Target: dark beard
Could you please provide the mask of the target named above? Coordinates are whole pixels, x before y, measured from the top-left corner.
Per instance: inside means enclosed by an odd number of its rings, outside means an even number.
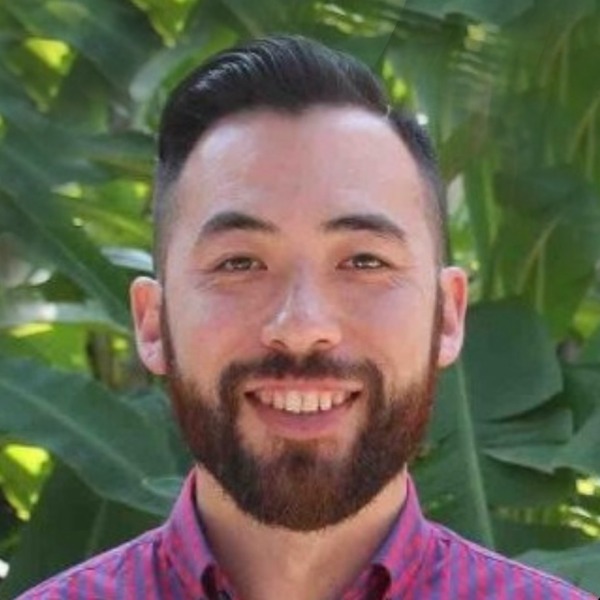
[[[437,309],[430,354],[425,372],[402,390],[386,392],[382,373],[373,362],[347,363],[334,360],[321,353],[311,355],[299,362],[284,354],[272,354],[259,361],[233,363],[220,375],[218,403],[210,403],[196,386],[179,372],[172,345],[166,318],[163,318],[163,339],[168,364],[167,381],[176,416],[185,440],[194,457],[222,486],[241,510],[263,523],[298,531],[315,531],[337,523],[355,514],[372,500],[405,466],[417,452],[428,423],[433,401],[440,326]],[[248,401],[240,394],[241,385],[250,377],[336,378],[342,380],[359,380],[365,387],[356,402],[368,402],[366,424],[345,458],[327,459],[319,451],[319,441],[282,440],[275,456],[269,459],[257,457],[245,447],[237,427],[240,402]]]

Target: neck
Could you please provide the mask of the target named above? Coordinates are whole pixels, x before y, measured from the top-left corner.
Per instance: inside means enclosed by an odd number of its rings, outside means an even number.
[[[360,512],[340,523],[316,532],[296,532],[281,528],[263,525],[241,511],[214,478],[202,468],[197,468],[196,487],[197,504],[205,526],[209,543],[217,561],[236,590],[243,590],[243,600],[267,600],[285,598],[292,600],[323,600],[338,596],[363,570],[389,531],[405,499],[407,475],[405,470],[395,478]]]

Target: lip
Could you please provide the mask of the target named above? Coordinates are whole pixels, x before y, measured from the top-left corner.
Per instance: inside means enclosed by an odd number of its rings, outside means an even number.
[[[310,413],[294,413],[280,410],[264,404],[250,394],[246,394],[246,398],[257,416],[272,433],[281,437],[298,440],[309,440],[330,435],[343,426],[343,422],[361,395],[357,394],[342,404],[325,411],[321,411]],[[310,390],[316,387],[313,381]],[[289,385],[285,387],[277,389],[288,389]],[[334,390],[340,390],[339,385]]]

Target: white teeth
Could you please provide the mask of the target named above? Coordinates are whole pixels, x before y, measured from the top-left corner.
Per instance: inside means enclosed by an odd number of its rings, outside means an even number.
[[[265,405],[281,410],[297,414],[302,413],[314,413],[320,411],[327,411],[345,402],[351,396],[347,392],[341,391],[321,391],[313,390],[304,392],[296,390],[282,391],[261,390],[256,393],[257,398]]]
[[[284,410],[296,413],[302,412],[303,406],[303,396],[300,392],[296,391],[291,391],[286,394]]]
[[[266,391],[261,395],[261,399],[264,404],[268,405],[272,405],[273,403],[273,399],[274,395],[273,392],[267,391]]]
[[[343,392],[337,391],[339,392],[334,392],[332,395],[332,402],[334,406],[338,406],[344,402],[346,396],[344,392]]]
[[[311,391],[304,394],[302,402],[302,408],[303,412],[315,412],[319,410],[320,405],[320,401],[319,399],[321,394],[315,391]]]
[[[332,399],[334,394],[330,392],[321,392],[319,395],[319,408],[323,411],[331,409],[332,405]]]

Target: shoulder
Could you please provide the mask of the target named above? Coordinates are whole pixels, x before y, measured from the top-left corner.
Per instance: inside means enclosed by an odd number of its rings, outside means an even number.
[[[423,574],[427,580],[435,572],[441,580],[446,579],[445,585],[451,593],[449,597],[488,599],[505,598],[513,600],[524,600],[531,597],[538,597],[547,600],[596,600],[595,596],[555,576],[505,557],[467,540],[442,526],[431,523],[432,531],[431,542],[428,554],[431,564],[426,566]]]
[[[37,585],[16,598],[16,600],[111,600],[117,597],[117,589],[120,598],[131,598],[129,590],[135,590],[138,571],[147,570],[149,564],[154,561],[160,549],[162,537],[162,528],[156,528],[124,544],[68,569]]]

